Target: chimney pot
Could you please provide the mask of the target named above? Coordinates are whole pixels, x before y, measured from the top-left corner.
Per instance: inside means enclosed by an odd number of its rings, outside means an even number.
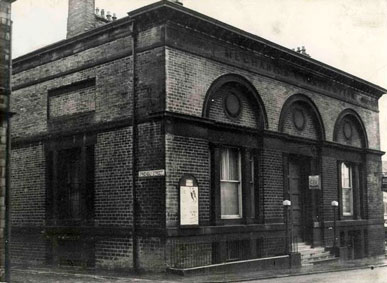
[[[106,17],[108,21],[111,21],[111,16],[112,18],[110,11],[108,11]]]
[[[101,17],[105,17],[105,10],[103,9],[101,9]]]
[[[96,14],[99,15],[100,8],[99,10],[98,6],[95,11]]]
[[[114,12],[113,15],[112,19],[113,21],[117,20],[116,14]]]

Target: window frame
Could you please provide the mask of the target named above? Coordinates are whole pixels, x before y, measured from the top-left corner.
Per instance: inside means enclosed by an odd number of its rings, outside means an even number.
[[[354,161],[348,161],[347,159],[337,160],[338,184],[338,189],[339,211],[339,218],[345,220],[362,219],[366,217],[365,210],[365,203],[364,188],[365,184],[364,175],[365,173],[363,172],[364,168],[361,163]],[[343,187],[342,164],[345,164],[351,168],[351,191],[351,213],[344,212],[343,193]]]
[[[354,189],[353,170],[354,172],[353,164],[346,162],[341,162],[340,165],[340,177],[341,175],[340,181],[341,193],[340,191],[341,197],[341,203],[342,215],[345,217],[353,217],[354,215]],[[344,199],[346,199],[344,196],[344,190],[346,190],[350,191],[350,202],[349,206],[350,210],[348,213],[344,209]],[[342,169],[348,170],[348,186],[344,186],[344,170]]]
[[[47,223],[50,225],[70,226],[89,225],[93,225],[95,206],[94,201],[95,179],[95,147],[96,141],[95,136],[75,136],[71,139],[64,139],[60,141],[51,141],[46,144],[47,179],[46,210]],[[59,184],[60,178],[58,170],[65,165],[61,165],[60,155],[65,151],[79,151],[79,159],[80,165],[79,172],[79,184],[78,188],[79,202],[79,217],[75,217],[63,218],[63,215],[71,214],[69,211],[65,213],[61,213],[58,209],[63,208],[59,200],[60,194],[67,194],[67,198],[70,197],[69,192],[64,190],[67,185]],[[68,206],[72,206],[69,202]]]
[[[259,153],[256,148],[247,147],[236,145],[229,145],[216,143],[211,145],[211,173],[212,195],[212,210],[211,208],[212,221],[214,225],[226,225],[249,224],[258,223],[260,214],[258,201],[259,199],[259,187],[258,173],[259,169],[258,164],[258,157]],[[239,203],[240,214],[229,217],[222,215],[221,206],[221,151],[228,148],[239,150],[240,184],[240,192]],[[252,177],[251,176],[252,172],[254,175],[254,189],[252,192],[251,181]],[[250,164],[251,157],[255,161],[251,162],[254,166],[254,172],[251,171]]]
[[[224,163],[223,162],[223,157],[222,152],[225,151],[227,152],[228,162],[230,159],[230,151],[233,150],[237,151],[238,154],[237,161],[238,180],[222,180],[222,170],[220,170],[221,175],[220,178],[220,193],[222,196],[222,183],[238,183],[237,193],[238,197],[238,214],[223,214],[222,211],[222,197],[220,197],[221,199],[221,216],[220,214],[221,219],[242,219],[244,215],[243,214],[243,202],[242,197],[243,199],[242,193],[243,189],[242,168],[242,154],[240,149],[239,148],[231,147],[225,147],[221,149],[220,158],[220,164]]]

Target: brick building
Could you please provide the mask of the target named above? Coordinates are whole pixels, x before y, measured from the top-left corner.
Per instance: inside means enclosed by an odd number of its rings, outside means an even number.
[[[177,2],[160,1],[128,13],[127,17],[115,20],[94,14],[94,0],[81,1],[70,0],[67,39],[14,59],[12,109],[16,114],[12,119],[12,259],[13,263],[87,265],[99,268],[164,270],[169,267],[183,268],[250,259],[272,258],[280,264],[288,261],[297,244],[329,248],[334,247],[334,231],[341,256],[357,258],[382,254],[384,249],[383,202],[380,177],[381,157],[379,138],[378,100],[386,90],[361,79],[288,49],[188,9]],[[290,209],[284,209],[283,200],[291,200]],[[336,210],[331,206],[332,200],[340,203]]]
[[[11,4],[16,0],[0,0],[0,84],[0,281],[8,281],[8,237],[9,233],[8,224],[8,215],[9,211],[8,198],[8,172],[9,146],[8,132],[9,126],[9,97],[11,93],[10,81],[11,57],[11,31],[12,27],[11,16]]]

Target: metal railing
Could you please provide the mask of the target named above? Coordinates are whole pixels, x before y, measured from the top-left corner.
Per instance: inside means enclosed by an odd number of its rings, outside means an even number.
[[[232,238],[214,238],[210,239],[198,238],[171,238],[167,240],[167,245],[166,256],[169,267],[174,268],[188,268],[209,265],[219,263],[261,258],[286,255],[290,252],[298,252],[297,237],[285,239],[287,238],[283,236],[264,236],[262,237],[244,239]],[[289,249],[287,252],[286,244],[287,240],[290,242]]]

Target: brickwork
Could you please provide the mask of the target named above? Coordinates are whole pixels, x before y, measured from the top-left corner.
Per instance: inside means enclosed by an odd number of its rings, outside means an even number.
[[[138,223],[137,224],[144,228],[161,228],[165,227],[165,178],[161,176],[162,177],[149,177],[137,178],[136,191],[137,205],[136,207],[138,215],[137,219]],[[154,122],[152,123],[145,123],[138,125],[138,143],[137,156],[139,157],[137,161],[138,171],[156,170],[165,168],[165,163],[163,128],[160,122]]]
[[[95,97],[95,107],[94,122],[104,122],[130,117],[131,113],[131,101],[128,97],[128,93],[131,88],[131,83],[128,79],[131,73],[131,59],[129,57],[116,61],[110,62],[100,66],[88,69],[29,87],[14,91],[13,96],[11,99],[12,110],[18,113],[12,118],[12,137],[22,137],[45,133],[47,132],[47,99],[48,90],[55,89],[64,85],[68,85],[90,78],[96,78]],[[62,104],[58,105],[58,109],[67,110],[67,112],[60,112],[64,115],[70,115],[71,109],[66,106],[66,100],[59,100]],[[69,100],[69,105],[76,102],[73,100]],[[91,106],[93,104],[89,101]]]
[[[155,112],[159,112],[164,110],[165,84],[165,75],[164,52],[164,48],[160,47],[143,52],[137,54],[136,69],[136,74],[138,78],[137,85],[137,114],[141,117],[148,115]],[[151,38],[146,38],[145,36],[144,40],[151,40]]]
[[[338,181],[337,179],[338,175],[337,166],[337,162],[336,158],[324,156],[322,156],[322,172],[323,202],[323,210],[324,214],[323,216],[325,221],[333,221],[333,210],[331,206],[331,202],[335,200],[338,201]],[[337,212],[337,220],[338,218],[338,210]]]
[[[22,63],[16,64],[16,69],[19,65],[22,70],[14,73],[12,77],[14,86],[18,86],[23,84],[32,83],[37,80],[47,77],[47,74],[54,76],[86,66],[89,64],[96,64],[102,59],[108,59],[123,54],[123,50],[130,50],[132,47],[130,37],[122,37],[111,41],[102,43],[84,50],[80,48],[80,50],[75,50],[70,54],[72,55],[66,54],[67,55],[54,59],[59,55],[54,52],[46,55],[48,57],[52,56],[53,58],[46,63],[33,67],[24,66]],[[115,71],[120,70],[117,65],[114,70]],[[62,84],[66,84],[65,80]],[[61,87],[61,84],[57,85]]]
[[[283,206],[282,204],[284,192],[284,186],[283,182],[284,178],[283,167],[283,161],[282,152],[268,149],[264,149],[261,153],[262,157],[263,180],[264,194],[264,218],[266,223],[275,222],[282,221],[283,217]]]
[[[166,147],[166,222],[168,227],[173,227],[178,225],[179,215],[178,207],[179,209],[179,195],[178,186],[180,178],[185,174],[193,174],[197,179],[199,187],[199,219],[200,225],[208,225],[210,221],[211,207],[210,196],[211,198],[210,177],[209,148],[208,141],[200,139],[183,137],[167,134],[165,138],[166,142],[165,149]]]
[[[67,38],[69,38],[77,35],[92,29],[96,26],[96,21],[94,12],[95,10],[95,0],[69,0],[69,8],[67,28]]]
[[[13,264],[31,265],[35,265],[40,266],[46,262],[46,256],[47,250],[46,239],[43,235],[39,234],[12,234],[12,243],[10,253],[11,260]]]
[[[301,93],[309,97],[315,104],[321,114],[325,129],[326,139],[333,142],[333,133],[335,123],[339,115],[344,109],[351,108],[359,114],[367,130],[367,134],[369,141],[369,147],[375,149],[380,149],[379,130],[378,132],[379,122],[378,113],[346,102],[339,101],[333,98],[326,96],[282,82],[273,80],[245,70],[227,65],[175,49],[170,48],[166,48],[166,75],[167,79],[166,90],[167,94],[166,109],[173,112],[184,113],[195,116],[202,116],[203,105],[206,93],[214,80],[223,75],[232,73],[241,75],[252,83],[261,97],[268,116],[268,125],[270,130],[278,131],[279,114],[286,100],[292,95]]]
[[[233,118],[226,114],[224,105],[225,103],[224,99],[228,92],[219,92],[211,97],[210,101],[208,118],[212,119],[216,121],[248,127],[257,128],[257,124],[258,118],[256,112],[253,105],[244,94],[237,95],[239,96],[241,108],[239,115],[237,117]]]
[[[128,19],[99,30],[50,47],[17,60],[14,77],[15,90],[12,96],[12,111],[17,112],[12,122],[13,139],[17,142],[12,152],[12,195],[13,207],[12,224],[17,228],[45,225],[46,175],[44,140],[31,142],[22,138],[31,137],[51,140],[60,131],[71,131],[74,135],[86,132],[84,142],[94,142],[95,171],[89,176],[94,176],[94,223],[89,227],[72,226],[91,232],[86,236],[93,239],[96,268],[127,270],[133,268],[133,248],[137,247],[140,269],[160,271],[171,265],[183,267],[201,264],[210,264],[219,252],[213,243],[239,240],[245,250],[258,244],[263,256],[279,255],[284,253],[283,208],[284,190],[286,186],[285,154],[304,154],[288,142],[295,137],[318,140],[320,127],[316,114],[305,102],[296,102],[284,116],[283,132],[291,136],[269,132],[278,132],[281,112],[287,100],[295,94],[303,94],[315,104],[321,115],[327,141],[334,142],[334,128],[340,113],[349,108],[358,113],[366,128],[370,149],[379,150],[379,123],[377,109],[370,104],[376,100],[372,98],[361,104],[365,94],[355,93],[353,98],[338,99],[338,89],[331,89],[334,95],[326,96],[317,92],[323,89],[328,92],[331,86],[302,87],[307,82],[295,83],[279,81],[281,74],[274,77],[257,74],[258,69],[206,58],[216,40],[218,45],[229,46],[228,42],[212,38],[202,45],[202,56],[181,49],[173,49],[167,30],[172,23],[143,22],[146,17],[141,17],[136,23],[137,36],[135,66],[133,71],[132,42],[130,24]],[[241,144],[257,148],[259,191],[256,195],[255,211],[259,219],[249,218],[250,208],[244,204],[247,212],[243,219],[213,219],[217,194],[211,186],[211,142],[222,142],[226,145]],[[367,246],[370,255],[378,254],[382,241],[382,227],[376,223],[383,217],[380,181],[374,173],[381,171],[379,159],[370,154],[365,165],[367,169],[367,198],[369,210],[369,227],[358,228],[346,223],[346,232],[365,229],[369,242]],[[256,101],[234,83],[226,86],[237,92],[241,105],[240,116],[232,118],[225,111],[223,89],[207,98],[213,83],[222,76],[231,74],[244,77],[256,89],[267,115],[267,130],[258,135],[252,134],[261,116]],[[192,174],[197,178],[199,189],[199,231],[207,234],[196,238],[187,230],[179,230],[179,180],[185,174]],[[322,156],[322,194],[321,205],[325,244],[330,245],[334,237],[324,221],[333,221],[331,201],[338,198],[337,157]],[[16,262],[31,261],[44,263],[47,246],[43,238],[32,236],[33,242],[16,233],[13,254]],[[93,0],[81,1],[71,0],[70,22],[83,22],[75,29],[70,28],[70,37],[91,27],[91,17],[82,19],[81,9],[88,9],[94,20]],[[340,130],[336,142],[359,147],[360,128],[354,125],[351,143],[345,142]],[[133,185],[132,168],[134,172],[165,169],[165,176],[141,177],[137,174]],[[133,89],[135,89],[137,124],[134,133],[131,126]],[[330,155],[341,147],[323,143],[322,153]],[[294,112],[300,110],[305,121],[301,128],[294,123]],[[339,153],[357,160],[363,156],[348,148]],[[136,223],[137,242],[133,242],[129,232]],[[207,36],[190,29],[200,43]],[[243,129],[247,141],[238,141],[238,132]],[[69,116],[75,122],[66,127],[57,121],[67,121]],[[247,154],[243,159],[243,169],[249,168]],[[248,57],[237,57],[236,61],[246,61]],[[203,113],[204,102],[207,101],[208,111]],[[81,116],[87,116],[87,123],[82,123]],[[135,161],[131,149],[135,142]],[[216,224],[214,220],[222,222],[222,228]],[[223,123],[219,129],[214,121]],[[108,229],[112,230],[111,236],[105,233]],[[360,107],[369,101],[369,107]],[[171,17],[180,12],[177,8]],[[134,191],[136,196],[136,202],[132,198]],[[138,221],[132,224],[134,215]],[[131,139],[136,132],[136,141]],[[187,124],[186,132],[181,130]],[[242,127],[234,131],[228,129]],[[287,70],[276,70],[281,73]]]
[[[5,242],[7,235],[6,224],[7,220],[6,213],[6,176],[7,172],[6,163],[6,158],[8,150],[7,145],[7,130],[8,124],[6,116],[8,110],[8,98],[11,92],[10,85],[10,71],[11,49],[11,1],[0,0],[0,44],[1,48],[0,53],[0,281],[6,281],[5,274],[6,257],[5,252],[6,247]]]
[[[45,157],[43,144],[39,143],[40,144],[32,144],[26,147],[14,148],[11,153],[11,166],[10,170],[11,178],[11,188],[10,188],[12,203],[11,217],[12,225],[17,226],[27,225],[28,226],[37,226],[45,224],[45,215],[46,181],[45,176],[46,174]]]
[[[343,144],[356,147],[362,147],[364,146],[362,140],[361,135],[361,128],[351,119],[345,118],[341,121],[338,121],[339,125],[340,125],[337,131],[336,140],[338,142],[342,144]],[[346,137],[344,131],[344,125],[348,124],[350,128],[350,136]]]
[[[286,115],[284,119],[283,132],[291,135],[298,136],[311,139],[319,139],[319,134],[320,130],[315,118],[314,114],[311,109],[303,106],[296,103],[297,104],[290,108]],[[304,117],[304,123],[303,127],[299,128],[296,127],[294,120],[295,111],[299,111],[303,113]],[[298,108],[300,110],[294,110]]]
[[[98,134],[97,139],[97,143],[95,146],[95,224],[98,226],[106,226],[127,227],[131,226],[133,214],[132,208],[133,206],[131,190],[132,186],[131,182],[132,166],[131,160],[132,156],[131,147],[131,128],[124,128],[122,129]]]
[[[95,111],[96,107],[95,98],[95,87],[89,87],[89,88],[60,95],[49,98],[49,114],[50,118],[54,118],[69,115],[77,114],[91,111]]]
[[[383,219],[384,211],[382,190],[381,189],[381,180],[380,175],[381,169],[381,165],[380,158],[376,158],[369,155],[366,162],[367,185],[368,197],[367,195],[368,203],[368,219],[376,219],[380,220]]]
[[[385,247],[384,243],[385,235],[385,230],[383,226],[381,225],[370,225],[368,228],[368,240],[366,244],[368,244],[368,256],[377,256],[384,255]]]
[[[132,267],[132,251],[133,253],[132,239],[128,237],[110,237],[107,239],[97,239],[95,246],[95,255],[96,267],[106,269],[124,270],[126,271]]]
[[[156,237],[139,237],[138,241],[139,243],[139,257],[140,261],[139,263],[142,268],[146,270],[159,271],[165,271],[166,266],[165,261],[165,245],[164,241],[160,238]]]

